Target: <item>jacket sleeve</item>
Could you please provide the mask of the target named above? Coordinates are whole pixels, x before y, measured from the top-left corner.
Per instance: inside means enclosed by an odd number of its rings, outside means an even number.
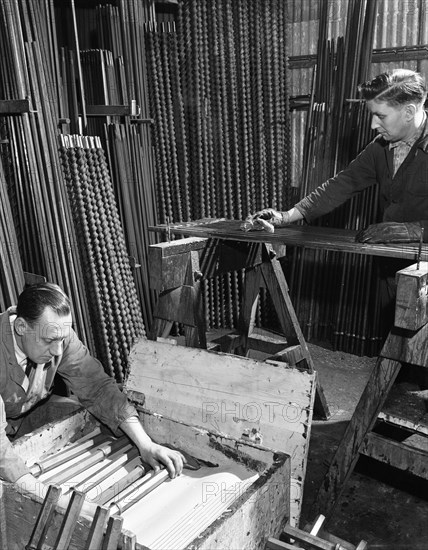
[[[376,156],[377,144],[372,142],[342,171],[319,186],[313,191],[299,202],[295,206],[308,222],[330,212],[364,189],[378,183],[376,176]]]
[[[15,451],[7,436],[6,431],[7,423],[4,402],[0,395],[0,475],[0,479],[12,483],[16,481],[25,474],[30,472],[21,456]]]
[[[99,420],[107,425],[116,433],[120,424],[129,417],[138,415],[137,411],[122,392],[113,378],[106,374],[101,363],[92,356],[73,330],[71,330],[70,339],[64,344],[64,351],[57,372],[64,379],[71,390],[78,398],[81,404]]]

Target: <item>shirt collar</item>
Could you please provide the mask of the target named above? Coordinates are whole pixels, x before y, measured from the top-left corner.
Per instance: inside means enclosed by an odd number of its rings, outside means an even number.
[[[10,314],[9,320],[11,327],[11,331],[13,339],[14,348],[16,359],[19,365],[25,370],[27,362],[27,357],[24,353],[19,347],[16,340],[15,335],[14,326],[14,322],[17,316],[14,314]]]

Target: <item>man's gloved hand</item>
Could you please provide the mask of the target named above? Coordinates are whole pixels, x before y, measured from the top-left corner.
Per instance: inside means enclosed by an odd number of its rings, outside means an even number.
[[[289,212],[279,212],[272,208],[268,208],[257,212],[255,214],[248,216],[243,224],[241,224],[241,228],[243,231],[260,230],[265,230],[273,234],[275,227],[283,227],[291,223]]]
[[[355,238],[356,242],[367,243],[403,243],[418,242],[421,237],[422,228],[420,222],[408,222],[404,223],[392,222],[384,222],[381,223],[369,225],[366,229],[359,231]]]

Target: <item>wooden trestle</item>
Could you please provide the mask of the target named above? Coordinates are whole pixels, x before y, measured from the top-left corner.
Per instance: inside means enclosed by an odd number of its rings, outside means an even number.
[[[237,332],[217,341],[221,351],[246,356],[251,348],[255,346],[267,353],[271,352],[273,359],[304,369],[311,373],[315,372],[313,362],[294,310],[288,291],[288,286],[279,259],[285,252],[285,247],[267,242],[246,242],[242,232],[243,241],[194,237],[152,245],[149,250],[149,258],[151,269],[151,287],[159,291],[159,298],[154,313],[154,322],[149,338],[154,339],[168,336],[174,322],[184,324],[186,346],[207,348],[204,302],[201,285],[203,279],[209,279],[224,273],[245,269],[244,289]],[[269,339],[252,338],[254,330],[259,291],[263,286],[269,291],[286,341],[284,349],[274,350]],[[321,386],[318,381],[314,411],[321,419],[327,419],[330,415],[325,397]]]
[[[410,402],[405,403],[404,409],[397,414],[387,414],[383,408],[398,375],[403,366],[409,369],[428,368],[428,287],[427,283],[428,271],[428,262],[419,262],[398,272],[397,277],[398,284],[395,317],[395,323],[384,345],[354,413],[330,465],[319,491],[313,510],[314,515],[321,511],[330,520],[347,481],[352,473],[360,455],[364,455],[423,479],[428,479],[428,415],[422,413],[410,422]],[[413,433],[412,445],[404,437],[399,441],[372,431],[378,420],[389,425],[397,430],[404,429],[408,436]],[[416,436],[418,445],[413,445]]]

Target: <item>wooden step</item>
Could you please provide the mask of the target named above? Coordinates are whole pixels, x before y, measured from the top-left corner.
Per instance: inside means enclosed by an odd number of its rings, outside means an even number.
[[[366,437],[360,449],[360,454],[369,457],[393,467],[422,478],[428,479],[428,438],[424,436],[419,436],[418,438],[412,437],[400,442],[383,436],[374,432],[370,432]]]

